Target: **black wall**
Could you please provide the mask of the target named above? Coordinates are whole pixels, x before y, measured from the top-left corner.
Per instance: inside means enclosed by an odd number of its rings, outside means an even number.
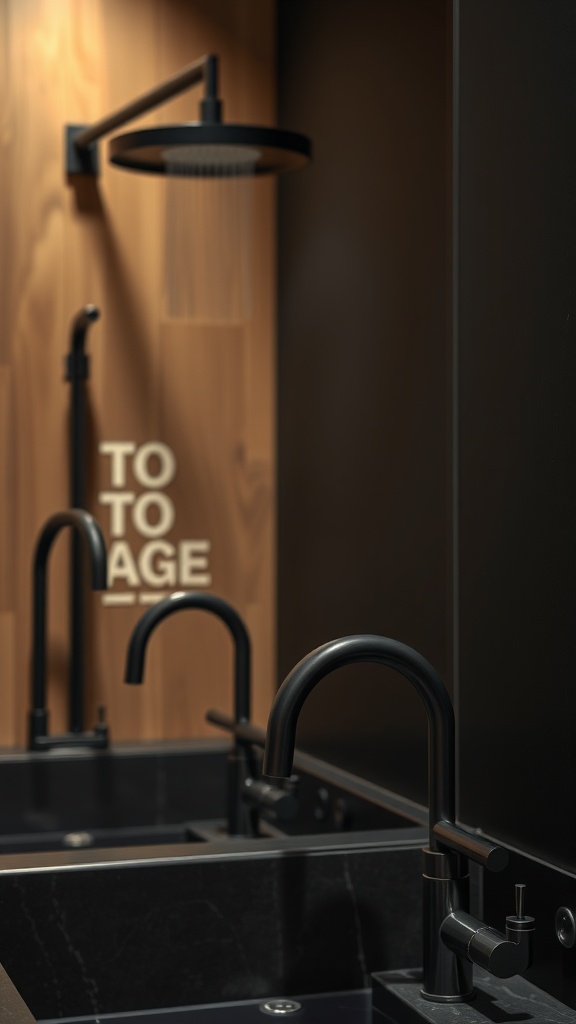
[[[306,170],[282,178],[279,185],[279,678],[309,651],[332,638],[358,632],[382,633],[417,647],[451,683],[450,346],[447,320],[448,96],[447,16],[443,0],[280,0],[278,7],[279,75],[279,123],[312,136],[314,161]],[[426,799],[426,723],[422,707],[407,682],[381,668],[365,666],[342,670],[320,684],[302,712],[298,745],[422,801]]]
[[[556,936],[555,913],[560,906],[574,908],[576,869],[576,7],[573,0],[456,0],[447,16],[441,3],[281,1],[279,5],[280,122],[311,134],[315,145],[314,165],[280,184],[280,468],[279,631],[281,674],[312,647],[340,634],[368,630],[396,636],[421,650],[454,688],[459,730],[460,818],[519,850],[502,876],[484,873],[485,919],[498,928],[512,909],[514,882],[526,881],[528,908],[537,918],[536,957],[527,977],[576,1008],[576,949],[563,949]],[[382,681],[382,671],[362,668],[320,686],[303,712],[300,744],[416,798],[424,799],[425,726],[404,682]],[[454,244],[448,255],[451,212]]]
[[[463,819],[516,846],[572,871],[576,870],[576,234],[576,5],[568,0],[460,0],[459,237],[460,566],[460,661],[461,811]]]
[[[576,5],[569,0],[461,0],[453,5],[457,33],[452,47],[452,13],[436,2],[281,0],[278,23],[280,123],[310,133],[316,152],[312,167],[280,182],[279,352],[279,640],[281,676],[310,649],[340,634],[371,631],[391,635],[418,648],[452,685],[452,620],[456,636],[456,700],[460,737],[460,816],[464,821],[567,870],[576,869],[576,401],[576,130]],[[364,665],[324,681],[303,710],[300,745],[416,798],[425,797],[425,723],[416,699],[402,682]],[[456,458],[452,464],[450,301],[455,304]],[[458,520],[451,519],[451,470],[456,472]],[[455,542],[457,587],[452,608],[451,549]],[[455,212],[453,267],[448,240],[452,201]],[[448,170],[453,144],[457,168],[454,187]],[[453,86],[447,68],[453,57],[458,70]],[[452,144],[452,103],[457,113]]]

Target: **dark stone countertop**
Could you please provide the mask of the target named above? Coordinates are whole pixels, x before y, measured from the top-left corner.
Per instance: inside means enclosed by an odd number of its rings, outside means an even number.
[[[475,969],[474,982],[477,995],[471,1001],[450,1004],[429,1002],[420,996],[421,972],[412,970],[388,972],[374,975],[373,982],[374,1002],[379,1012],[375,1018],[388,1024],[468,1024],[506,1024],[514,1022],[530,1024],[575,1024],[576,1012],[521,977],[503,980],[495,978],[483,971]]]

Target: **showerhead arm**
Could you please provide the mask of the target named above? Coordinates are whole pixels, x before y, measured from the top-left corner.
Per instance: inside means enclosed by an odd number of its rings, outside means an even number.
[[[218,58],[208,54],[184,68],[177,74],[113,113],[91,125],[67,125],[66,130],[66,168],[68,176],[98,174],[97,140],[163,102],[201,81],[205,83],[205,96],[200,102],[200,121],[133,130],[112,138],[109,144],[109,162],[126,169],[146,173],[206,177],[275,174],[301,167],[308,163],[311,153],[310,139],[300,134],[275,128],[223,123],[218,95]]]
[[[118,127],[125,124],[200,82],[205,81],[205,95],[200,105],[202,123],[211,124],[219,123],[221,119],[221,102],[218,98],[218,58],[214,55],[205,55],[182,69],[176,74],[117,110],[89,126],[67,125],[67,174],[86,173],[98,174],[97,152],[94,147],[95,142]]]

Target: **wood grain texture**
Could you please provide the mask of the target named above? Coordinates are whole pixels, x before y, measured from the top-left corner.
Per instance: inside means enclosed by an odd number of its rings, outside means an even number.
[[[100,521],[110,548],[113,542],[110,508],[100,497],[112,488],[110,458],[99,451],[102,442],[163,443],[175,454],[176,476],[161,492],[175,508],[174,522],[162,540],[178,551],[181,540],[209,540],[209,589],[232,603],[246,620],[254,644],[254,718],[263,724],[274,691],[275,633],[274,184],[259,181],[254,190],[252,252],[253,303],[248,314],[230,324],[169,317],[166,306],[166,247],[171,245],[164,180],[114,169],[106,161],[106,140],[100,144],[101,177],[68,184],[64,170],[62,141],[65,123],[88,124],[115,109],[207,51],[219,54],[226,120],[274,124],[274,7],[266,0],[58,0],[0,0],[0,83],[1,232],[0,377],[1,416],[0,463],[0,588],[1,637],[0,743],[23,745],[30,702],[31,566],[37,533],[49,514],[68,506],[68,430],[70,390],[62,375],[72,319],[87,302],[98,305],[102,318],[88,330],[88,508]],[[152,591],[142,578],[136,587],[117,582],[112,591],[132,590],[133,606],[105,606],[99,594],[87,594],[86,727],[92,726],[98,705],[106,704],[113,740],[197,736],[213,731],[203,722],[207,706],[232,707],[232,649],[224,625],[203,612],[182,614],[164,623],[150,644],[143,687],[123,685],[125,651],[131,629],[145,608],[140,594]],[[65,729],[69,631],[68,538],[61,534],[49,559],[49,702],[53,732]],[[195,118],[201,90],[192,90],[139,120],[140,125]],[[124,540],[136,559],[146,541],[134,526],[129,506]],[[126,489],[141,500],[149,490],[126,461]],[[152,502],[146,520],[153,531],[155,507]]]

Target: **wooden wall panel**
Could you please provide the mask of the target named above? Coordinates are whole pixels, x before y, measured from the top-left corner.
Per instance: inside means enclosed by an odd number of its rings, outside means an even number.
[[[106,141],[100,144],[101,176],[71,185],[65,178],[62,143],[65,124],[95,121],[206,52],[219,54],[225,119],[274,124],[274,7],[266,0],[57,0],[0,0],[0,127],[0,252],[2,256],[0,327],[2,434],[0,445],[0,552],[1,637],[0,743],[23,744],[30,698],[31,564],[37,532],[48,515],[68,505],[68,440],[69,386],[62,377],[73,315],[88,302],[99,306],[102,318],[87,333],[92,373],[87,388],[89,409],[88,508],[101,521],[110,549],[114,541],[109,507],[100,497],[111,490],[111,459],[99,449],[106,442],[161,443],[173,451],[178,471],[161,493],[175,508],[175,520],[163,540],[177,549],[180,540],[207,539],[210,581],[201,584],[234,604],[246,621],[254,644],[254,718],[263,724],[274,689],[275,604],[274,251],[274,183],[258,181],[253,189],[252,309],[232,324],[169,317],[166,304],[166,250],[172,245],[164,180],[110,168],[106,161]],[[202,718],[208,705],[232,709],[232,650],[224,625],[202,612],[184,612],[162,625],[150,646],[143,687],[123,686],[124,655],[130,631],[145,608],[141,595],[165,592],[140,580],[137,586],[116,580],[113,593],[130,592],[133,605],[105,605],[100,594],[87,595],[86,726],[92,726],[98,705],[106,704],[113,739],[198,736],[211,731]],[[60,535],[51,554],[49,624],[49,699],[53,732],[65,729],[68,649],[68,537]],[[200,89],[191,91],[142,118],[141,124],[196,118]],[[147,490],[128,459],[125,486],[137,502]],[[145,543],[129,518],[124,540],[136,561]],[[147,464],[151,478],[159,467],[153,456]],[[154,510],[145,521],[154,528]]]

